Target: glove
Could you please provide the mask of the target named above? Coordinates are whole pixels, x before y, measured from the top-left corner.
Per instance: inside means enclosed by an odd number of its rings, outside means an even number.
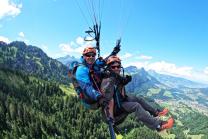
[[[132,79],[132,76],[130,75],[126,75],[123,79],[122,84],[125,85],[129,83]]]
[[[108,102],[106,98],[102,96],[98,98],[98,101],[99,105],[103,107],[103,108],[107,106],[108,104]]]
[[[126,77],[125,77],[127,82],[131,82],[132,80],[132,76],[130,75],[126,75]]]
[[[114,46],[113,53],[112,51],[111,55],[116,55],[120,50],[120,46],[116,46],[115,48]]]

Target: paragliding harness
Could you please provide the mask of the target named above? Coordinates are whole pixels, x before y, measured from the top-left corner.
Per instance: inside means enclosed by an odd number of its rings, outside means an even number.
[[[85,108],[90,109],[96,109],[96,106],[95,108],[97,101],[92,100],[87,94],[86,96],[86,94],[80,86],[75,76],[77,68],[80,66],[85,66],[85,65],[76,61],[73,61],[70,65],[69,67],[68,76],[70,79],[78,96],[81,101],[81,102]],[[90,72],[90,77],[92,73],[93,72]]]
[[[81,101],[81,102],[85,108],[92,109],[94,108],[91,107],[93,103],[92,104],[92,100],[89,99],[81,88],[77,80],[76,79],[75,74],[78,67],[79,66],[84,65],[82,64],[81,64],[76,61],[70,64],[70,66],[68,74],[69,78],[70,78],[75,90],[76,91],[78,96]],[[116,138],[113,125],[113,119],[110,117],[109,108],[107,105],[103,107],[104,112],[107,120],[108,126],[109,124],[109,128],[110,134],[112,139],[116,139]],[[94,78],[92,78],[93,82],[95,82]],[[89,73],[92,74],[92,72]],[[98,86],[99,85],[95,86],[98,87]],[[98,102],[93,102],[96,103]]]

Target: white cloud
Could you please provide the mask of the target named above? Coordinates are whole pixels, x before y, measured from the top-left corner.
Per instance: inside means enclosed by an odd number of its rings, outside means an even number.
[[[80,55],[83,51],[86,46],[90,45],[95,46],[94,43],[94,41],[84,41],[84,38],[80,37],[78,37],[74,40],[76,41],[72,41],[69,43],[63,43],[59,44],[59,48],[61,48],[61,52],[60,55],[63,54],[61,55],[69,54],[69,55],[77,57],[79,55],[80,57]]]
[[[21,32],[17,35],[20,35],[18,36],[24,38],[25,36],[23,32]]]
[[[16,4],[12,2],[10,1],[12,0],[0,0],[0,20],[7,16],[11,16],[14,17],[21,13],[22,4]]]
[[[202,71],[193,71],[192,74],[191,78],[188,78],[194,80],[195,81],[202,82],[208,84],[208,74],[206,74]]]
[[[165,61],[162,61],[158,62],[152,63],[148,65],[147,69],[152,69],[158,72],[163,73],[169,74],[177,76],[185,76],[190,77],[192,72],[192,69],[194,68],[186,66],[179,67],[178,68],[175,64],[166,62]]]
[[[76,46],[76,43],[72,41],[70,43],[71,46]]]
[[[125,55],[120,56],[120,57],[122,60],[132,57],[132,54],[128,53],[123,54]]]
[[[6,43],[10,43],[9,39],[3,36],[0,36],[0,41],[2,41]]]
[[[151,56],[147,56],[142,54],[138,56],[134,56],[128,53],[123,56],[122,57],[126,60],[122,61],[122,65],[125,67],[130,66],[135,66],[138,68],[144,68],[147,70],[153,70],[157,72],[162,74],[166,74],[170,75],[184,78],[192,80],[201,82],[208,83],[208,66],[202,71],[198,71],[192,67],[188,66],[179,66],[173,63],[165,62],[167,61],[160,61],[154,62],[148,61],[152,59],[152,57]],[[143,61],[138,61],[138,59],[145,60]],[[131,59],[127,59],[130,58],[131,56]]]
[[[83,51],[85,47],[85,46],[78,47],[74,48],[69,44],[65,44],[63,43],[58,46],[60,47],[62,52],[69,53],[77,53],[81,54]]]
[[[124,67],[131,66],[137,66],[135,67],[140,68],[144,67],[144,68],[148,67],[149,62],[148,61],[142,62],[127,62],[123,61],[123,65]],[[124,64],[124,62],[125,62],[125,63]]]
[[[197,71],[192,68],[194,67],[184,66],[177,66],[176,64],[170,63],[164,61],[154,62],[150,62],[146,61],[144,62],[129,62],[125,64],[125,67],[132,65],[133,65],[139,68],[145,68],[147,70],[154,70],[159,73],[166,74],[170,75],[184,78],[189,79],[195,81],[206,83],[208,83],[208,67],[205,68],[204,71]]]
[[[30,44],[30,40],[28,40],[25,36],[24,32],[20,32],[19,31],[18,36],[16,39],[19,41],[23,41],[27,44]]]
[[[61,43],[63,44],[59,44],[59,48],[60,47],[62,51],[67,52],[69,53],[74,51],[74,49],[70,46],[72,45]]]
[[[137,58],[144,60],[151,60],[153,58],[151,56],[147,56],[142,54],[143,55],[141,55]]]
[[[208,74],[208,67],[205,67],[204,72],[207,76]]]
[[[79,45],[83,45],[84,43],[84,39],[82,37],[78,37],[76,40],[76,43]]]

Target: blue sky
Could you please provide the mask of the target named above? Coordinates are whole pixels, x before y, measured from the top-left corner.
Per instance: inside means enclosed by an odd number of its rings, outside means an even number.
[[[152,69],[158,72],[208,83],[208,53],[208,1],[204,0],[116,0],[0,0],[0,39],[9,42],[16,40],[24,41],[28,44],[34,45],[41,48],[51,57],[55,58],[63,56],[67,54],[79,57],[81,52],[88,42],[84,42],[82,38],[86,36],[85,32],[92,23],[92,8],[89,2],[94,2],[96,16],[100,18],[102,23],[101,36],[101,55],[105,56],[110,53],[115,44],[116,40],[120,37],[122,38],[122,49],[119,55],[122,58],[124,66],[134,65],[138,67],[143,67],[148,70]]]

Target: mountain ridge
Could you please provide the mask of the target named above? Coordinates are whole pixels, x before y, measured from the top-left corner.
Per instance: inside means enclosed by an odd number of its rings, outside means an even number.
[[[148,73],[153,76],[159,81],[167,85],[167,86],[174,87],[182,87],[197,88],[204,88],[208,87],[208,85],[206,84],[200,83],[193,81],[180,77],[173,76],[164,74],[157,73],[157,72],[153,70],[149,70]]]
[[[69,66],[71,62],[75,61],[79,61],[77,62],[81,61],[73,56],[67,55],[66,56],[60,57],[55,60],[57,60],[68,67]]]
[[[5,67],[10,68],[16,70],[22,71],[28,74],[32,74],[40,77],[46,79],[57,81],[64,83],[66,83],[69,81],[67,77],[67,67],[60,62],[47,56],[47,54],[41,49],[35,46],[30,45],[26,45],[24,42],[16,41],[15,41],[8,44],[1,42],[0,45],[0,67]]]

